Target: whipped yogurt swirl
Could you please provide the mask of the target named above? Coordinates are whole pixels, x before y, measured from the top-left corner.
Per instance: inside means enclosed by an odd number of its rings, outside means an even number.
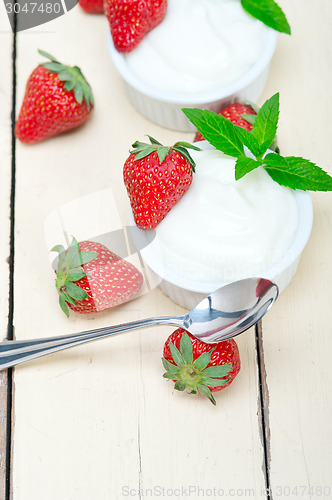
[[[213,283],[230,281],[252,276],[263,276],[265,270],[284,256],[293,241],[298,222],[297,206],[293,191],[274,182],[261,166],[237,181],[234,177],[235,159],[228,157],[205,142],[203,151],[191,153],[196,163],[196,170],[191,187],[156,228],[156,236],[151,245],[151,251],[161,258],[164,268],[172,271],[173,275],[204,283]]]
[[[254,64],[262,54],[266,40],[268,29],[265,25],[245,12],[239,0],[168,0],[167,14],[162,22],[147,34],[138,47],[124,56],[133,73],[149,86],[169,93],[193,94],[222,89],[244,75]]]

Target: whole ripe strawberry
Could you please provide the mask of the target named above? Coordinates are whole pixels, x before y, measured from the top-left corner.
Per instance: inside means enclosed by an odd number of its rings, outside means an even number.
[[[104,12],[103,1],[104,0],[79,0],[79,2],[78,2],[80,6],[86,13],[91,14],[95,14],[102,13]]]
[[[104,8],[105,14],[108,20],[113,41],[116,50],[123,53],[132,51],[141,41],[148,32],[159,24],[164,19],[167,8],[167,0],[104,0]]]
[[[240,103],[235,103],[222,109],[219,113],[234,124],[249,131],[251,131],[253,127],[253,123],[254,117],[257,113],[252,106]],[[199,141],[204,139],[203,135],[199,132],[197,132],[195,138],[195,142]]]
[[[175,389],[183,391],[187,388],[190,394],[195,394],[200,393],[206,396],[215,406],[216,402],[212,393],[223,389],[230,385],[240,370],[240,360],[238,347],[234,339],[231,339],[214,344],[207,344],[197,339],[192,335],[181,328],[177,328],[168,338],[165,342],[162,359],[164,367],[167,371],[163,376],[175,382]]]
[[[59,295],[59,303],[62,310],[69,316],[68,307],[79,314],[95,313],[113,307],[127,301],[138,293],[143,283],[143,276],[137,268],[130,263],[119,257],[102,244],[90,241],[83,241],[78,243],[74,237],[71,244],[66,251],[62,245],[56,245],[51,251],[59,252],[59,260],[56,272],[56,285]]]
[[[85,122],[93,108],[93,98],[91,89],[78,67],[72,67],[61,64],[52,56],[42,51],[38,52],[51,60],[37,66],[30,76],[28,80],[22,105],[15,127],[15,136],[24,143],[34,143],[74,128]]]
[[[153,138],[149,136],[151,144],[136,142],[132,145],[133,149],[125,162],[123,170],[124,181],[130,201],[136,225],[143,230],[150,230],[155,228],[184,194],[191,185],[195,164],[187,148],[199,150],[197,147],[185,142],[178,142],[171,147],[165,147]]]

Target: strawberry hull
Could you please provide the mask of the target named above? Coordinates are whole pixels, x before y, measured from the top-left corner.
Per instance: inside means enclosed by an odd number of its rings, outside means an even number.
[[[239,372],[241,365],[238,347],[234,339],[231,339],[216,343],[210,344],[203,342],[181,328],[178,328],[169,336],[164,345],[162,362],[166,371],[162,377],[175,382],[174,388],[179,391],[186,391],[192,395],[200,393],[208,398],[212,404],[216,405],[216,401],[212,393],[222,390],[230,385]]]
[[[191,185],[195,165],[186,148],[199,149],[187,143],[178,142],[171,148],[165,147],[150,136],[151,145],[144,143],[137,142],[133,144],[134,148],[124,164],[123,171],[123,178],[137,227],[144,230],[152,230],[162,221],[172,208],[182,197]]]
[[[89,241],[83,241],[79,243],[74,239],[66,252],[60,244],[51,250],[59,252],[59,259],[57,271],[56,287],[58,291],[60,306],[64,313],[69,316],[68,308],[80,314],[96,313],[116,306],[128,301],[137,295],[143,285],[143,275],[135,266],[118,256],[101,243]]]
[[[133,216],[131,216],[130,223],[134,228],[132,232],[132,237],[136,246],[140,251],[143,261],[157,281],[162,291],[177,304],[187,309],[191,309],[208,294],[226,284],[227,280],[217,279],[215,274],[211,280],[205,281],[195,278],[194,273],[188,277],[180,275],[178,268],[176,269],[163,258],[163,249],[155,237],[152,242],[146,231],[141,231],[136,228]],[[309,238],[312,226],[313,214],[312,201],[309,193],[296,190],[294,196],[297,208],[298,219],[293,240],[284,255],[272,265],[263,269],[259,277],[266,278],[276,283],[281,293],[290,282],[295,274],[303,251]],[[200,141],[199,145],[202,150],[212,147],[205,141]],[[197,244],[202,238],[202,234],[197,231]],[[247,273],[237,279],[249,277]],[[193,249],[195,243],[191,242]],[[197,167],[197,171],[199,171],[199,164]]]
[[[250,122],[243,118],[243,115],[251,115],[255,116],[256,112],[252,108],[251,106],[240,103],[235,103],[220,110],[219,114],[220,114],[230,121],[235,125],[245,129],[248,131],[252,130],[253,126]],[[204,140],[204,136],[199,132],[197,132],[194,141],[196,142]]]
[[[49,54],[39,50],[41,55],[50,59],[50,61],[40,64],[29,76],[22,105],[15,126],[15,135],[22,143],[32,144],[75,128],[81,125],[86,121],[93,109],[93,97],[91,89],[80,69],[76,66],[72,67],[62,64]]]
[[[214,347],[214,351],[212,352],[210,361],[207,367],[218,366],[223,364],[230,363],[232,366],[231,370],[222,378],[227,382],[222,385],[208,388],[213,392],[217,392],[224,389],[230,385],[240,371],[241,365],[239,354],[239,350],[236,341],[232,339],[214,344],[207,344],[196,339],[191,334],[187,334],[191,340],[193,348],[193,363],[205,352],[211,351]],[[180,350],[180,343],[182,335],[184,331],[183,329],[179,328],[166,340],[164,347],[163,354],[164,358],[173,364],[175,364],[170,349],[170,341]]]

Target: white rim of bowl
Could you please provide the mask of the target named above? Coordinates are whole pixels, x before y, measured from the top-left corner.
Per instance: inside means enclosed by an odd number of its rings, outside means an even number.
[[[311,232],[313,220],[313,207],[311,197],[309,193],[304,191],[296,190],[294,194],[298,210],[298,227],[292,243],[287,252],[282,259],[260,273],[262,278],[275,279],[281,275],[299,258],[307,243]],[[172,270],[168,270],[165,266],[155,254],[151,252],[148,245],[140,253],[145,263],[163,280],[182,289],[198,293],[209,293],[214,290],[227,283],[225,282],[209,282],[209,283],[190,281],[186,278],[182,278],[177,275],[174,278]],[[130,213],[130,225],[135,226],[133,215]],[[142,230],[143,236],[145,232]]]
[[[115,67],[123,79],[126,83],[147,96],[157,100],[175,104],[181,104],[188,105],[193,103],[200,104],[216,101],[226,98],[249,86],[268,66],[271,60],[275,50],[277,41],[277,32],[271,28],[267,28],[267,37],[265,46],[262,54],[253,66],[241,77],[231,84],[224,87],[220,90],[211,91],[203,93],[195,94],[168,93],[157,89],[148,85],[137,77],[130,69],[123,55],[116,50],[113,43],[112,37],[110,31],[108,37],[108,45],[111,59]]]

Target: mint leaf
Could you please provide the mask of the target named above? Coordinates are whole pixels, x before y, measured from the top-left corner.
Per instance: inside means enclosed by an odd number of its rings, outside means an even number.
[[[259,166],[263,166],[273,180],[281,185],[295,189],[318,191],[332,191],[332,177],[314,163],[300,157],[283,157],[278,154],[270,153],[262,158],[268,148],[274,146],[279,116],[279,93],[277,93],[266,101],[255,117],[253,129],[251,133],[233,124],[221,115],[207,110],[183,108],[183,112],[203,135],[216,149],[222,151],[224,154],[238,158],[235,165],[235,179],[238,180]],[[244,144],[253,154],[254,158],[247,157],[244,150]],[[207,358],[197,359],[194,364],[205,363]],[[280,150],[275,146],[278,153]]]
[[[278,182],[280,185],[287,186],[293,189],[309,190],[316,191],[332,191],[332,177],[326,172],[315,164],[307,160],[300,157],[283,157],[274,153],[270,153],[264,157],[264,167],[274,181]]]
[[[184,108],[182,110],[187,117],[203,135],[206,140],[217,149],[221,151],[225,154],[234,157],[238,157],[244,154],[243,145],[238,135],[237,127],[221,115],[208,110]]]
[[[291,34],[291,29],[284,13],[278,4],[273,0],[241,0],[242,7],[250,14],[261,21],[266,25],[277,31],[282,32],[287,34]]]
[[[274,95],[264,103],[257,114],[252,131],[253,136],[254,136],[259,144],[259,156],[265,153],[267,149],[274,140],[276,135],[279,117],[279,93],[277,93]]]
[[[250,132],[243,128],[237,127],[237,132],[244,145],[252,152],[255,157],[256,155],[256,157],[260,155],[261,148],[255,136]]]
[[[264,163],[263,162],[247,157],[244,155],[237,159],[235,166],[235,179],[238,180],[240,179],[248,173]]]
[[[256,118],[256,114],[243,114],[240,116],[251,124],[254,125],[255,120]]]

